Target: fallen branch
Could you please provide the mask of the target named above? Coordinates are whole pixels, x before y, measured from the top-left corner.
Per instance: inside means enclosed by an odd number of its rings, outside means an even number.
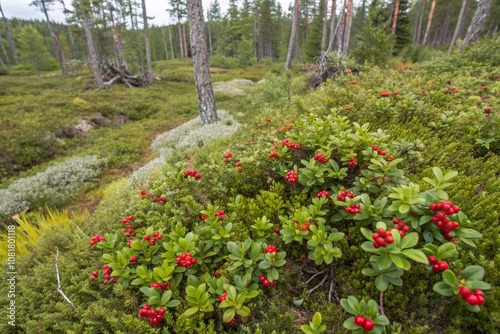
[[[57,264],[58,260],[58,255],[59,255],[58,251],[58,247],[56,247],[56,257],[54,262],[55,264],[56,274],[58,286],[57,290],[70,305],[73,309],[74,310],[76,310],[76,307],[72,301],[66,296],[62,290],[61,285],[58,266]]]
[[[315,291],[324,285],[327,280],[329,276],[328,272],[324,277],[322,281],[317,285],[311,289],[306,292],[306,298],[308,297]]]
[[[379,306],[381,314],[381,315],[385,316],[384,309],[383,300],[383,296],[384,294],[382,290],[380,293],[379,301],[380,305]]]

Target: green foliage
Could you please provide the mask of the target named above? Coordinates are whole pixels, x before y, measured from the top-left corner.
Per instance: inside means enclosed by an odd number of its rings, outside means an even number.
[[[357,61],[362,64],[367,63],[371,65],[384,66],[388,61],[392,54],[393,46],[393,42],[390,35],[385,32],[382,28],[372,26],[367,24],[362,29],[356,48],[352,50],[351,56]]]
[[[25,64],[33,66],[38,72],[45,70],[54,70],[54,63],[50,56],[42,36],[34,27],[27,25],[20,29],[17,43],[21,61]]]

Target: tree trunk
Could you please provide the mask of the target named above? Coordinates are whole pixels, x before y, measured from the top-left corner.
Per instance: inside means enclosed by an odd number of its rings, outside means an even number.
[[[86,13],[83,10],[82,15],[84,28],[87,41],[87,45],[88,53],[90,59],[90,63],[93,70],[97,85],[100,87],[103,85],[103,79],[100,72],[99,67],[97,56],[91,30],[89,21]]]
[[[426,29],[423,42],[422,44],[425,45],[427,44],[427,40],[429,36],[430,28],[432,23],[433,13],[435,8],[436,0],[433,0],[431,7],[431,9],[429,15]]]
[[[414,44],[417,45],[419,45],[420,44],[422,28],[423,19],[425,12],[426,0],[422,0],[422,4],[421,8],[420,17],[419,19],[417,33]]]
[[[332,52],[336,31],[335,25],[336,17],[336,0],[332,0],[331,14],[330,21],[330,29],[329,42],[328,47],[326,52],[327,54]]]
[[[13,39],[11,33],[8,23],[8,22],[4,15],[3,10],[0,3],[0,10],[2,17],[4,26],[6,33],[7,39],[11,47],[12,55],[14,59],[15,64],[18,65],[19,63],[19,59],[16,50],[15,44]],[[8,57],[7,59],[10,64],[10,60]]]
[[[48,28],[52,38],[53,44],[58,62],[63,76],[67,76],[66,61],[65,56],[57,36],[54,32],[50,23],[50,22],[47,10],[45,4],[45,0],[41,0],[42,8],[47,21]]]
[[[169,35],[170,47],[172,58],[173,59],[175,59],[175,55],[173,46],[173,42],[172,37],[171,30],[172,29],[168,28]]]
[[[291,69],[292,63],[293,52],[294,50],[298,27],[299,26],[300,10],[300,0],[295,0],[294,8],[294,12],[292,25],[290,38],[287,57],[285,66],[285,70],[287,70]]]
[[[461,46],[460,51],[462,51],[466,45],[472,42],[475,42],[479,37],[480,32],[487,18],[492,4],[492,0],[482,0],[478,5],[475,12],[471,23],[469,27],[466,35]]]
[[[345,17],[347,5],[348,0],[344,0],[343,3],[342,9],[340,12],[339,19],[339,23],[337,41],[337,51],[338,53],[342,53],[343,47],[345,28]]]
[[[180,20],[180,18],[178,18],[178,22],[177,22],[179,38],[180,54],[180,58],[181,60],[184,59],[184,52],[183,41],[182,30]]]
[[[323,14],[324,14],[323,18],[322,37],[321,51],[324,52],[326,47],[327,28],[328,26],[328,0],[324,0],[324,9]]]
[[[132,27],[136,36],[136,42],[138,47],[139,53],[139,57],[141,72],[143,76],[146,76],[146,72],[144,67],[143,50],[141,40],[138,32],[139,30],[138,26],[137,13],[137,8],[136,6],[134,10],[132,10],[132,4],[133,3],[129,2],[129,9]]]
[[[366,0],[364,0],[362,1],[361,12],[361,19],[360,30],[362,30],[364,24],[366,13]]]
[[[78,51],[76,45],[74,41],[73,34],[72,34],[70,25],[68,22],[67,16],[67,12],[64,1],[62,0],[60,0],[60,1],[63,6],[63,10],[67,26],[68,32],[69,37],[72,50],[73,56],[74,59],[78,59]]]
[[[168,56],[168,51],[166,38],[164,29],[160,29],[162,30],[163,41],[165,50],[165,58],[167,61],[169,57]]]
[[[182,25],[183,31],[183,37],[184,53],[185,57],[187,58],[189,57],[188,46],[186,34],[186,30],[185,29],[186,25],[184,24]]]
[[[12,64],[5,48],[5,46],[2,38],[0,33],[0,45],[4,54],[6,61],[9,66],[12,65]],[[1,65],[4,66],[5,66],[5,64],[2,59],[2,61]]]
[[[218,122],[215,99],[210,76],[209,54],[208,53],[204,25],[203,12],[201,0],[188,0],[188,11],[190,26],[190,31],[191,51],[194,67],[195,83],[197,92],[198,106],[201,121],[203,125],[212,124]]]
[[[145,0],[142,0],[143,20],[145,45],[146,61],[147,68],[146,73],[146,80],[149,84],[153,83],[153,74],[151,58],[150,42],[149,37],[149,31],[147,17],[147,12],[145,2]]]
[[[212,41],[211,27],[211,24],[210,11],[207,11],[208,20],[207,24],[208,30],[208,34],[209,48],[210,56],[213,52]]]
[[[344,39],[343,46],[343,54],[347,57],[349,53],[349,49],[350,35],[352,22],[353,6],[353,0],[349,0],[348,3],[346,18],[345,29]]]
[[[396,0],[396,2],[393,19],[392,26],[392,35],[395,36],[396,32],[397,22],[399,10],[400,2],[400,0]]]

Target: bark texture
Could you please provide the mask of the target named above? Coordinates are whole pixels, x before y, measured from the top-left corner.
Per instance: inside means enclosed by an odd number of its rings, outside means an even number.
[[[295,0],[294,8],[294,12],[290,38],[287,56],[285,67],[285,70],[290,69],[292,64],[292,60],[295,41],[296,39],[299,22],[300,8],[300,0]]]
[[[400,0],[396,0],[395,8],[394,13],[392,25],[392,33],[393,37],[396,33],[396,30],[398,17],[400,2]]]
[[[198,106],[201,121],[203,125],[217,123],[218,119],[214,94],[210,74],[209,56],[204,27],[203,10],[201,0],[188,0],[188,13],[190,25],[190,37],[191,51],[193,60],[194,68],[195,83],[197,92]]]
[[[343,49],[342,51],[345,56],[348,56],[349,52],[349,48],[350,36],[352,22],[353,8],[353,0],[348,0],[347,13],[346,12],[345,31],[344,36]]]
[[[90,26],[89,20],[86,13],[83,11],[82,16],[84,28],[87,41],[88,54],[90,59],[91,66],[93,70],[97,85],[100,87],[103,85],[103,79],[99,69],[99,65],[98,61],[94,42]]]
[[[429,14],[427,25],[425,33],[423,43],[421,44],[426,45],[428,40],[430,29],[432,22],[433,15],[436,3],[436,0],[433,0]]]
[[[469,27],[466,35],[461,46],[460,51],[462,51],[467,44],[477,41],[479,37],[480,32],[483,27],[487,17],[488,17],[490,9],[492,4],[492,0],[482,0],[478,5],[475,12],[471,23]]]
[[[420,16],[418,23],[417,33],[414,40],[414,44],[416,45],[420,44],[421,38],[422,27],[423,19],[425,12],[426,0],[422,0],[422,2]]]
[[[149,84],[153,82],[153,74],[151,58],[150,43],[149,35],[149,31],[147,19],[147,12],[145,2],[145,0],[142,0],[143,17],[144,33],[145,42],[146,64],[146,78]]]
[[[0,10],[2,17],[4,26],[6,33],[7,39],[11,47],[12,55],[14,59],[15,64],[18,65],[19,63],[19,59],[16,50],[15,44],[13,39],[11,33],[8,23],[7,19],[5,17],[2,9],[0,4]]]
[[[323,18],[322,35],[322,44],[321,48],[322,52],[325,50],[326,46],[327,29],[328,25],[328,0],[324,0],[324,9],[323,14],[324,14]]]
[[[330,31],[329,42],[328,47],[326,52],[327,54],[331,52],[332,52],[336,31],[335,27],[336,15],[336,0],[332,0],[331,14],[330,23]]]

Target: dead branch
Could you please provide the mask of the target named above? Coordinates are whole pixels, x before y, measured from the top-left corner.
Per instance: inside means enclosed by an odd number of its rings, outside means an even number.
[[[56,257],[54,262],[55,264],[56,274],[58,286],[57,290],[70,305],[73,309],[74,310],[76,310],[76,307],[72,301],[66,296],[62,290],[61,285],[58,266],[57,264],[58,260],[58,255],[59,255],[58,251],[58,247],[56,247]]]

